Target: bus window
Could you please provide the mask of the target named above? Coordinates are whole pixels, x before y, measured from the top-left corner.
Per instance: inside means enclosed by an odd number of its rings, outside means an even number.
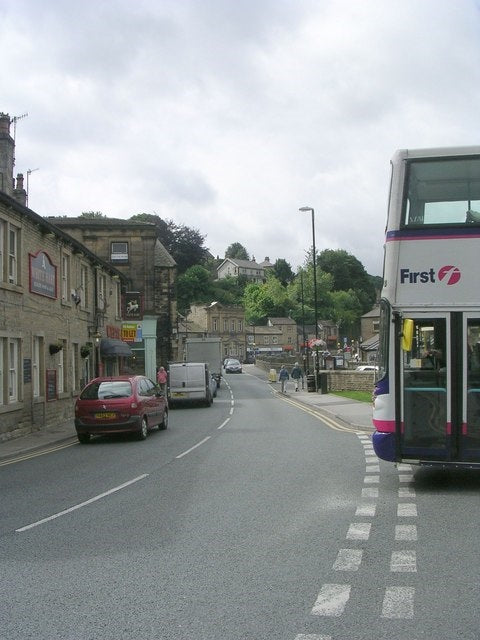
[[[476,158],[448,159],[443,158],[440,160],[418,160],[409,162],[406,187],[405,209],[404,222],[405,226],[442,225],[448,225],[480,223],[480,159]]]

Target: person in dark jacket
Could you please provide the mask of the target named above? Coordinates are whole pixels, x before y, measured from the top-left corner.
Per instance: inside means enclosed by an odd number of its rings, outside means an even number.
[[[290,377],[285,365],[282,365],[279,374],[279,381],[281,384],[281,393],[285,394],[286,392],[286,385],[289,378]]]
[[[301,378],[302,382],[302,389],[304,385],[303,377],[304,378],[303,372],[298,362],[295,362],[295,364],[291,372],[291,376],[294,381],[295,387],[295,391],[298,392],[299,390],[299,381]]]

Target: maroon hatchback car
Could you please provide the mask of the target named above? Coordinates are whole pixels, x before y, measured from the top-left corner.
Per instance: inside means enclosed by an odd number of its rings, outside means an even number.
[[[125,375],[127,376],[100,377],[92,380],[82,391],[75,404],[75,426],[80,443],[89,443],[91,435],[105,435],[129,432],[135,432],[141,440],[145,439],[149,430],[158,425],[159,429],[166,429],[168,424],[168,406],[166,397],[160,387],[144,376],[138,375]]]

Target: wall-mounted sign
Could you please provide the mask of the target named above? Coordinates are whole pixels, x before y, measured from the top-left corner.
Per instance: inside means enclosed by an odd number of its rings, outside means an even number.
[[[56,299],[57,295],[56,275],[57,267],[51,261],[47,253],[39,251],[35,254],[29,254],[29,272],[30,292],[50,298]]]
[[[132,319],[141,318],[143,313],[142,302],[142,298],[139,292],[126,292],[124,296],[124,319]]]
[[[121,339],[126,342],[135,342],[133,343],[141,342],[143,338],[142,333],[142,327],[141,323],[123,323],[122,326]]]

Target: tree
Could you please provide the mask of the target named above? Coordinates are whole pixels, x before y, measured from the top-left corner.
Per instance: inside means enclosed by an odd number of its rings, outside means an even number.
[[[275,316],[279,317],[288,316],[291,306],[289,297],[286,289],[276,277],[270,276],[264,284],[252,283],[247,285],[245,289],[244,298],[245,313],[246,321],[256,324],[263,324],[269,316]]]
[[[225,258],[237,259],[242,260],[250,260],[249,255],[245,247],[238,242],[235,242],[228,247],[225,253]]]
[[[327,249],[320,253],[317,260],[317,266],[323,271],[333,276],[333,291],[347,291],[351,289],[355,291],[360,302],[363,313],[369,311],[375,303],[376,299],[376,292],[374,283],[359,260],[344,250],[333,250]]]
[[[204,245],[205,237],[196,229],[191,228],[185,225],[176,223],[171,220],[164,220],[155,214],[140,213],[131,217],[130,221],[147,222],[152,223],[156,226],[159,239],[176,262],[178,273],[183,275],[189,267],[204,264],[208,257],[208,250]]]
[[[272,271],[275,277],[285,286],[294,279],[295,276],[290,265],[286,260],[282,259],[277,259],[275,263]]]
[[[93,212],[95,211],[90,211],[88,212],[82,212],[82,214],[78,217],[82,218],[93,219],[103,218],[107,218],[107,216],[101,212],[99,211]]]
[[[213,292],[213,283],[211,275],[209,271],[200,265],[196,265],[189,268],[177,278],[177,303],[178,311],[184,315],[192,303],[212,302]]]

